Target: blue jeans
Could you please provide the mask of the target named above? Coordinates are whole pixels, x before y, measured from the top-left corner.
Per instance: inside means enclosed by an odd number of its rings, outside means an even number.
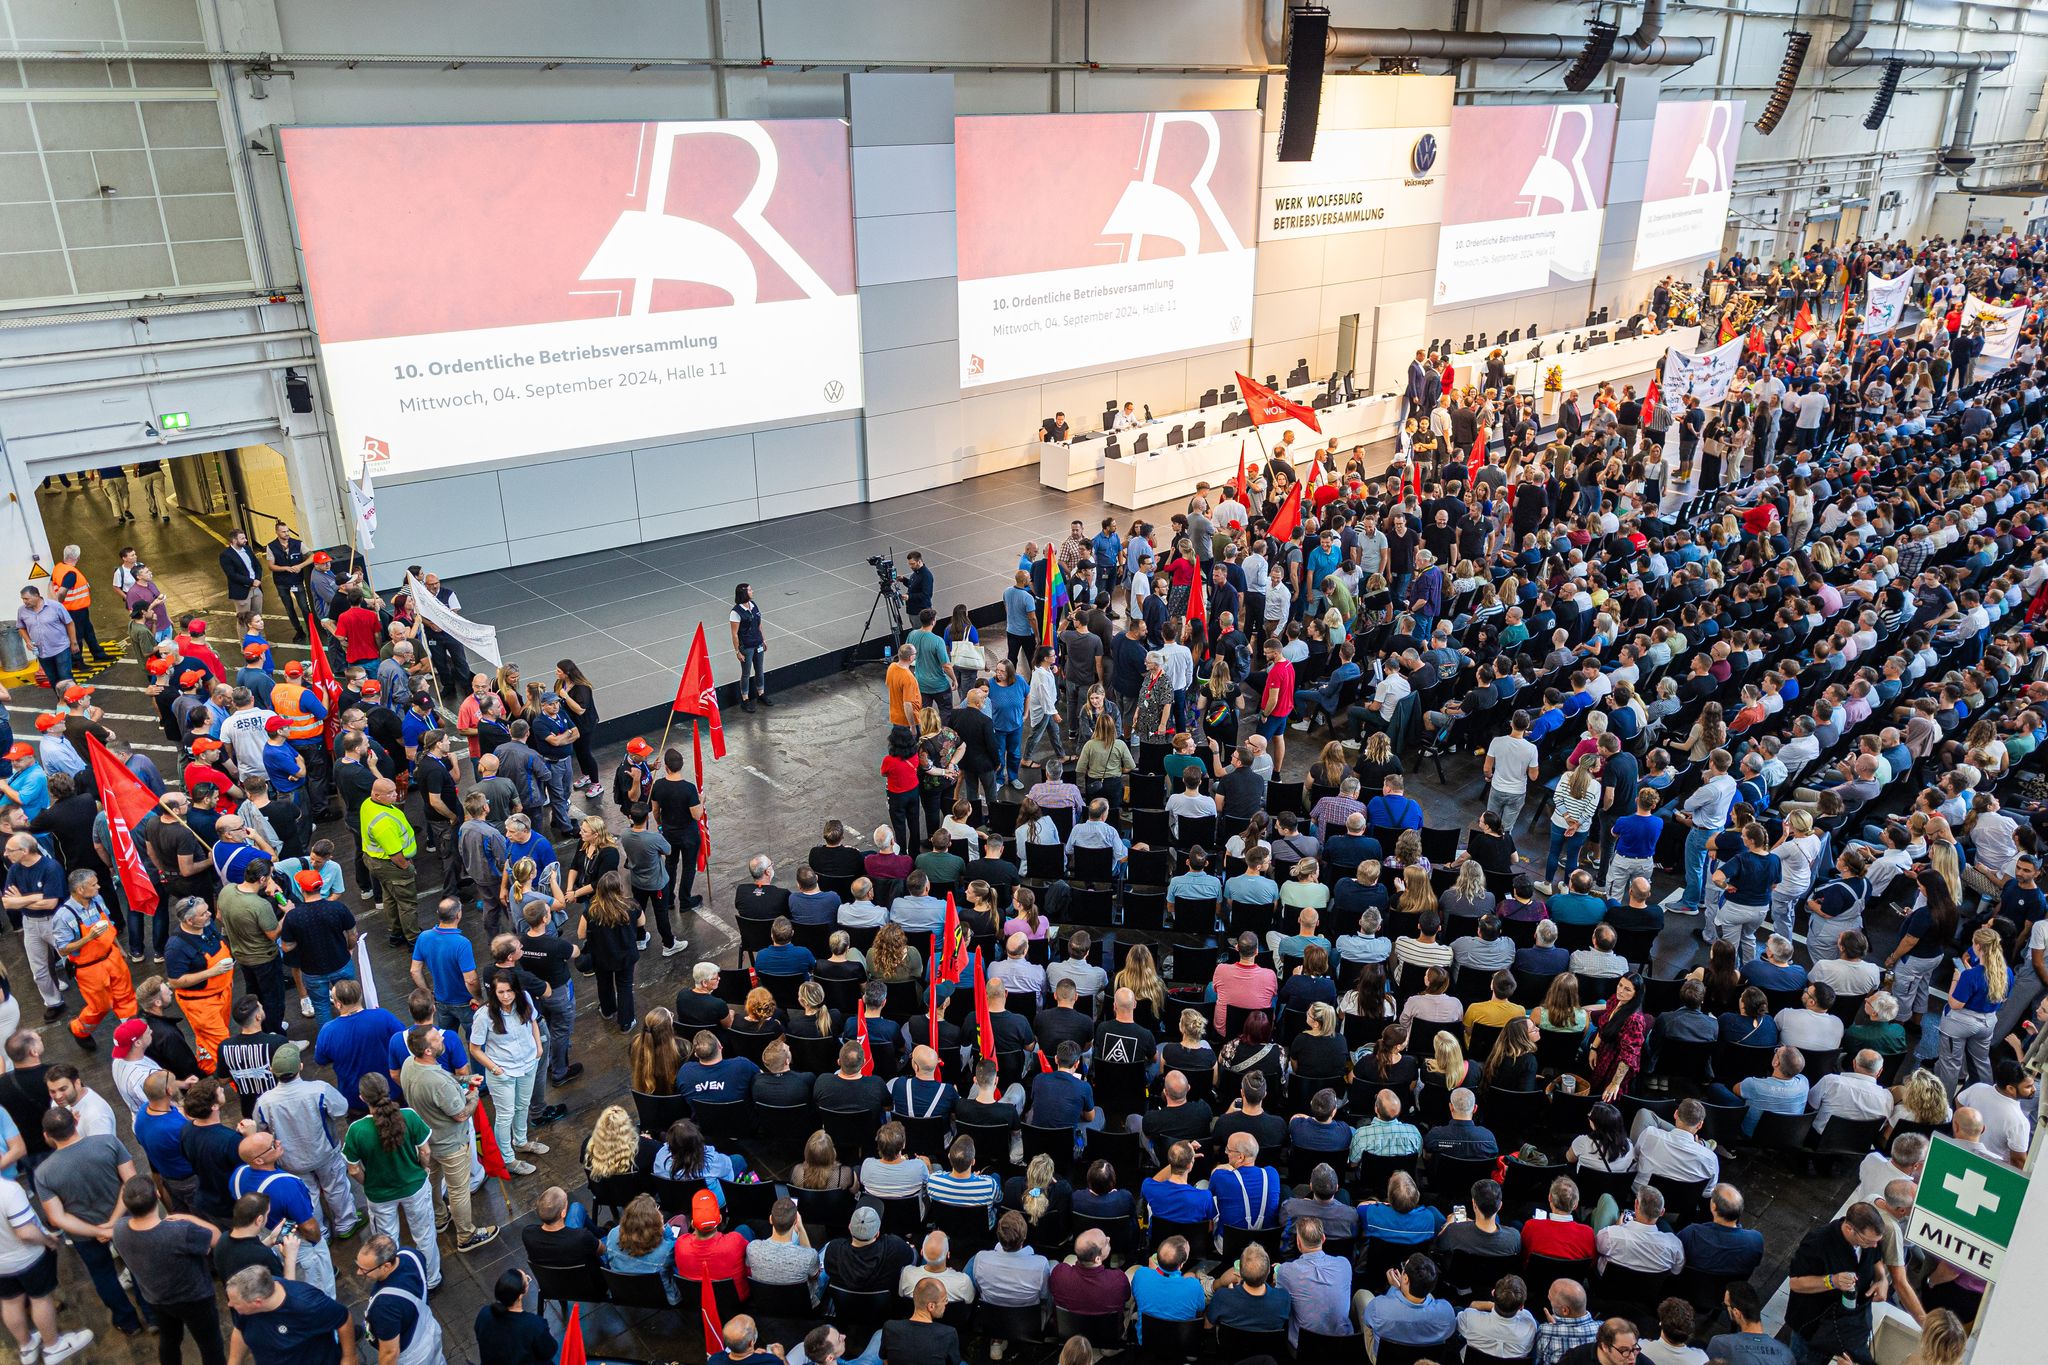
[[[1545,865],[1544,880],[1551,881],[1561,863],[1567,874],[1576,867],[1580,851],[1591,831],[1583,828],[1574,834],[1567,835],[1564,827],[1557,824],[1553,821],[1550,825],[1549,847]]]
[[[764,673],[765,645],[739,650],[740,673],[739,692],[742,699],[752,696],[765,696],[765,677]]]
[[[548,797],[555,821],[565,828],[573,829],[569,805],[572,777],[572,761],[568,758],[554,760],[542,759],[548,771]]]
[[[995,729],[993,733],[997,755],[996,776],[998,783],[1014,782],[1019,777],[1021,754],[1021,730]]]
[[[314,1011],[315,1032],[333,1016],[330,991],[332,983],[342,980],[354,980],[357,976],[355,963],[351,960],[341,970],[328,974],[301,973],[301,978]]]
[[[1683,852],[1684,904],[1696,908],[1702,905],[1710,841],[1717,831],[1704,830],[1695,826],[1688,831]]]
[[[138,1292],[136,1301],[141,1301],[141,1316],[138,1321],[135,1303],[123,1288],[110,1246],[92,1239],[80,1239],[73,1244],[92,1281],[95,1291],[110,1311],[115,1325],[125,1331],[136,1331],[142,1323],[155,1324],[156,1315]]]
[[[435,1005],[435,1022],[437,1027],[454,1031],[467,1040],[474,1011],[466,999],[458,1004],[437,999]]]
[[[540,1011],[548,1026],[549,1038],[549,1079],[558,1085],[564,1082],[569,1064],[569,1054],[574,1020],[575,990],[573,975],[570,980],[555,988],[539,1002]]]
[[[73,677],[72,658],[72,650],[67,646],[51,655],[40,656],[39,660],[52,691],[58,690],[55,685],[62,681],[68,681]]]

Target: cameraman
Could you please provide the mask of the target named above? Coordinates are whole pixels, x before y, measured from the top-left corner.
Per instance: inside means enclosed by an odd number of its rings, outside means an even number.
[[[935,588],[934,575],[926,565],[921,551],[913,550],[907,554],[906,560],[909,570],[904,580],[906,595],[906,616],[914,621],[922,611],[932,607]]]

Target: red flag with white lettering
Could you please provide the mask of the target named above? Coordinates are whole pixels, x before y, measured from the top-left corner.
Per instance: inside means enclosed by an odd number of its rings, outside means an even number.
[[[722,759],[726,754],[721,715],[709,659],[704,628],[700,621],[693,637],[672,710],[676,713],[699,717],[709,723],[714,759]]]
[[[857,1037],[863,1057],[861,1075],[865,1077],[873,1074],[874,1066],[867,1019],[864,1008],[857,1009],[856,1020]]]
[[[1269,529],[1269,533],[1274,539],[1284,542],[1290,540],[1300,525],[1303,484],[1296,482]]]
[[[1242,396],[1247,405],[1249,417],[1254,426],[1289,420],[1298,420],[1320,434],[1321,430],[1317,414],[1313,407],[1288,399],[1273,389],[1258,383],[1238,372],[1235,377]]]
[[[87,734],[88,758],[93,780],[108,819],[108,836],[128,908],[144,915],[155,915],[159,905],[159,894],[142,861],[132,832],[157,805],[157,797],[118,759],[97,738]]]

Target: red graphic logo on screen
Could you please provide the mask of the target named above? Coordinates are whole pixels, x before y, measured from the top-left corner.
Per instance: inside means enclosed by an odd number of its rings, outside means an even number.
[[[961,279],[980,279],[1243,250],[1250,235],[1257,166],[1257,115],[1249,111],[1189,111],[1152,114],[975,117],[956,121],[956,161]]]
[[[389,443],[376,437],[364,436],[361,457],[369,463],[378,464],[386,463],[392,458]]]
[[[986,365],[984,358],[978,354],[970,354],[969,374],[978,376],[984,373]]]
[[[1652,202],[1729,192],[1732,187],[1732,169],[1738,144],[1743,105],[1738,101],[1702,101],[1660,104],[1655,119],[1644,194],[1645,201]]]
[[[1614,110],[1612,105],[1561,105],[1557,106],[1458,106],[1452,113],[1452,150],[1480,148],[1484,155],[1458,157],[1448,178],[1444,224],[1459,225],[1602,209],[1614,138]]]
[[[846,127],[841,120],[284,129],[285,153],[316,320],[325,343],[851,295],[854,283]]]

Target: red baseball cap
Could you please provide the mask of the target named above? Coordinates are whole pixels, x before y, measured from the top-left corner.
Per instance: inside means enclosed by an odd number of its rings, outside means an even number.
[[[324,887],[324,879],[320,873],[310,870],[302,870],[295,874],[294,879],[302,891],[311,894],[319,892]]]
[[[324,565],[332,562],[332,556],[322,550],[314,553],[311,557],[312,562],[317,565]]]
[[[93,687],[74,684],[65,690],[64,699],[67,704],[75,704],[88,698],[97,690]]]
[[[202,619],[195,619],[188,624],[188,633],[195,636],[205,635],[207,628],[207,623]]]
[[[140,1018],[130,1018],[119,1023],[114,1031],[114,1041],[117,1048],[127,1048],[150,1031],[148,1024]]]
[[[287,677],[296,677],[301,676],[304,670],[303,665],[296,661],[291,661],[284,665],[283,670]]]
[[[151,654],[145,662],[145,669],[151,674],[160,676],[168,673],[172,666],[172,661],[161,655]]]
[[[652,747],[643,737],[633,737],[626,746],[627,752],[637,757],[644,757],[652,752]]]
[[[381,695],[381,685],[376,679],[366,679],[359,687],[360,695],[366,697],[376,697]]]
[[[721,1212],[716,1195],[707,1189],[700,1189],[693,1195],[691,1209],[691,1226],[695,1229],[716,1228],[721,1220]]]
[[[11,760],[27,757],[33,757],[36,751],[32,746],[24,742],[18,741],[12,745],[8,751],[7,757]]]
[[[272,715],[263,723],[266,734],[275,734],[285,732],[289,727],[289,723],[281,716]]]
[[[55,729],[63,723],[64,717],[55,713],[41,713],[35,718],[34,725],[38,731],[47,732]]]
[[[268,645],[260,642],[251,642],[244,645],[242,650],[244,657],[252,659],[261,657],[268,651]]]
[[[193,741],[191,747],[194,754],[209,753],[224,747],[220,741],[209,736],[200,736]]]

